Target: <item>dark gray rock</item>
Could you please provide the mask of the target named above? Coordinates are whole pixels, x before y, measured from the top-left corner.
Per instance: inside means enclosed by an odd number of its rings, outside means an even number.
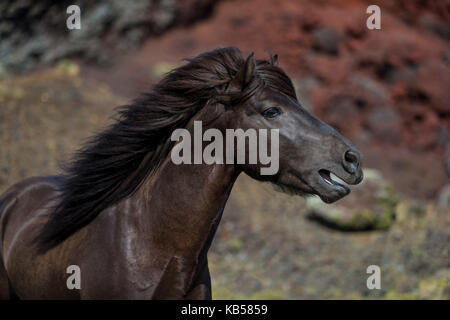
[[[217,0],[142,0],[138,1],[104,0],[96,1],[80,0],[76,2],[81,11],[81,30],[68,30],[66,26],[66,20],[69,16],[66,12],[68,6],[75,3],[68,0],[59,1],[45,0],[38,1],[24,0],[9,1],[0,2],[0,71],[0,77],[9,74],[26,72],[39,63],[49,63],[63,58],[76,57],[99,63],[107,63],[111,53],[115,50],[126,50],[138,47],[147,37],[160,34],[175,26],[185,25],[209,15]]]
[[[393,142],[397,141],[400,133],[401,123],[401,119],[395,109],[387,107],[381,107],[373,109],[369,114],[368,117],[368,122],[372,133],[379,139],[383,141],[387,141],[388,140]]]
[[[450,209],[450,184],[448,184],[444,186],[439,193],[437,200],[437,204],[438,208],[443,209]]]
[[[318,51],[333,55],[337,55],[339,52],[340,35],[335,29],[329,28],[324,27],[320,28],[314,30],[312,36],[313,34],[313,48]]]

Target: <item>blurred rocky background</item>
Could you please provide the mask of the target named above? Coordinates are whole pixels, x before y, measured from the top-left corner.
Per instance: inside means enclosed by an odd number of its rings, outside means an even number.
[[[209,0],[80,1],[38,1],[17,0],[0,2],[0,192],[13,183],[27,176],[53,174],[59,172],[59,166],[84,139],[107,124],[115,107],[126,103],[158,81],[164,73],[182,63],[182,59],[219,46],[235,45],[247,53],[254,51],[258,58],[266,58],[269,51],[279,54],[281,67],[292,77],[303,105],[351,139],[364,152],[365,180],[348,197],[335,204],[327,205],[314,198],[303,199],[278,193],[269,185],[258,183],[245,176],[240,177],[232,193],[210,255],[214,294],[214,298],[277,299],[450,299],[450,43],[450,1],[386,1],[342,0],[331,1]],[[369,290],[366,286],[368,265],[380,265],[382,274],[382,290]],[[66,7],[77,3],[81,9],[81,30],[66,29]],[[368,30],[366,7],[375,3],[381,7],[381,30]]]

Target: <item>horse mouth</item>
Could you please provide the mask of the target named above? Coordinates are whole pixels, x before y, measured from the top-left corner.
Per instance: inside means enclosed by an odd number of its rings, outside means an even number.
[[[319,193],[320,198],[327,203],[332,203],[349,194],[350,190],[348,186],[340,182],[343,180],[336,175],[330,171],[325,169],[321,169],[318,173],[319,173],[321,181],[322,188],[322,192]],[[339,179],[340,181],[336,181],[335,179]]]
[[[332,203],[344,197],[350,193],[350,188],[345,184],[355,184],[359,183],[361,179],[357,178],[354,182],[352,177],[348,177],[342,178],[332,171],[325,169],[320,169],[311,177],[303,177],[298,173],[291,171],[290,174],[279,176],[282,178],[275,183],[272,183],[276,191],[278,191],[292,195],[298,195],[302,196],[315,195],[319,196],[325,203]]]
[[[331,175],[333,174],[334,175],[332,172],[324,169],[320,170],[319,169],[319,174],[326,183],[332,186],[335,186],[340,187],[344,189],[349,192],[351,190],[346,185],[339,182],[333,179]],[[338,176],[334,176],[336,177],[339,179],[341,179],[337,177]]]

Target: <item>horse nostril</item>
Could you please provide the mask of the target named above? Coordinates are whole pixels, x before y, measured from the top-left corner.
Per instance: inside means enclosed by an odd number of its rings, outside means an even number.
[[[345,160],[350,163],[357,165],[358,161],[358,157],[357,154],[350,150],[345,153]]]
[[[351,150],[349,150],[345,152],[344,157],[344,166],[348,172],[349,171],[350,173],[354,173],[356,172],[360,162],[358,153],[355,152]]]

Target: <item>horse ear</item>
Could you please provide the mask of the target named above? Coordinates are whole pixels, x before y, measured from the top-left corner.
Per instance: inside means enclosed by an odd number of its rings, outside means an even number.
[[[271,63],[272,65],[278,67],[278,54],[276,54],[272,57],[271,61],[272,59]]]
[[[256,67],[256,62],[254,57],[254,53],[252,52],[247,58],[245,62],[243,67],[239,70],[235,76],[231,81],[228,90],[236,89],[240,90],[244,89],[246,85],[250,82],[254,74]]]

